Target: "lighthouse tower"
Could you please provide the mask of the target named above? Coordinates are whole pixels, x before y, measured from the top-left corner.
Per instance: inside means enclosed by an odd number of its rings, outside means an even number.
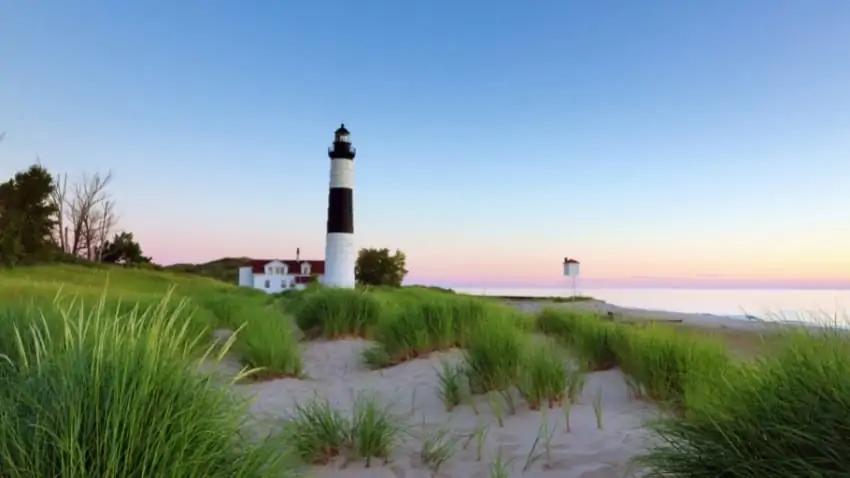
[[[355,265],[357,254],[354,243],[353,204],[353,162],[356,151],[351,145],[349,132],[343,124],[334,132],[334,141],[328,152],[331,164],[328,207],[325,261],[324,285],[334,287],[351,288],[355,287]]]

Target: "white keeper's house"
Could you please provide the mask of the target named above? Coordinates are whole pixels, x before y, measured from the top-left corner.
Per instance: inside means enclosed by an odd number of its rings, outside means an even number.
[[[325,268],[325,261],[319,260],[300,260],[300,250],[297,250],[295,259],[255,259],[249,261],[239,269],[239,286],[255,288],[270,293],[275,293],[288,290],[305,288],[307,284],[315,281],[322,282]]]

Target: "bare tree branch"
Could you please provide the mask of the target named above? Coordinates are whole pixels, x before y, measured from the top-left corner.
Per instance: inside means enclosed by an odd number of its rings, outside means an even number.
[[[70,252],[67,242],[68,237],[68,228],[66,225],[67,209],[67,174],[60,174],[56,176],[56,185],[50,196],[51,205],[55,207],[56,211],[56,223],[54,233],[54,239],[56,243],[60,247],[63,252]]]
[[[66,236],[65,242],[68,252],[74,255],[81,256],[91,260],[99,259],[103,244],[111,231],[115,227],[114,203],[107,189],[112,179],[112,172],[102,176],[98,173],[90,176],[85,174],[81,182],[74,184],[71,197],[68,203],[68,223],[66,228],[70,228],[70,242]]]

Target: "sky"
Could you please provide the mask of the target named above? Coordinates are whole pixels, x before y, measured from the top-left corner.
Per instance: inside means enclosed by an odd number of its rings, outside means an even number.
[[[0,174],[4,179],[38,159],[52,171],[79,175],[111,170],[121,228],[131,231],[157,263],[200,262],[227,256],[270,258],[323,257],[329,169],[328,151],[334,130],[344,121],[358,152],[355,161],[355,223],[357,246],[398,248],[406,252],[410,282],[465,286],[561,286],[563,256],[578,258],[585,286],[850,287],[850,3],[845,0],[592,1],[544,0],[517,2],[272,1],[164,0],[94,2],[0,1],[0,132]]]

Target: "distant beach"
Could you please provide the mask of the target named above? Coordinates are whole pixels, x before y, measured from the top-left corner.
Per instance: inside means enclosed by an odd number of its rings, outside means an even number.
[[[659,289],[643,288],[637,289],[611,288],[607,289],[580,289],[579,295],[593,297],[597,301],[569,304],[570,307],[625,314],[657,317],[671,314],[680,318],[682,313],[688,316],[702,316],[704,320],[713,321],[725,319],[741,322],[750,322],[749,318],[810,322],[814,316],[843,318],[850,313],[850,290],[722,289]],[[481,295],[512,297],[568,297],[572,292],[566,288],[540,288],[534,289],[512,288],[454,288],[459,292]],[[522,307],[539,307],[530,305]]]

